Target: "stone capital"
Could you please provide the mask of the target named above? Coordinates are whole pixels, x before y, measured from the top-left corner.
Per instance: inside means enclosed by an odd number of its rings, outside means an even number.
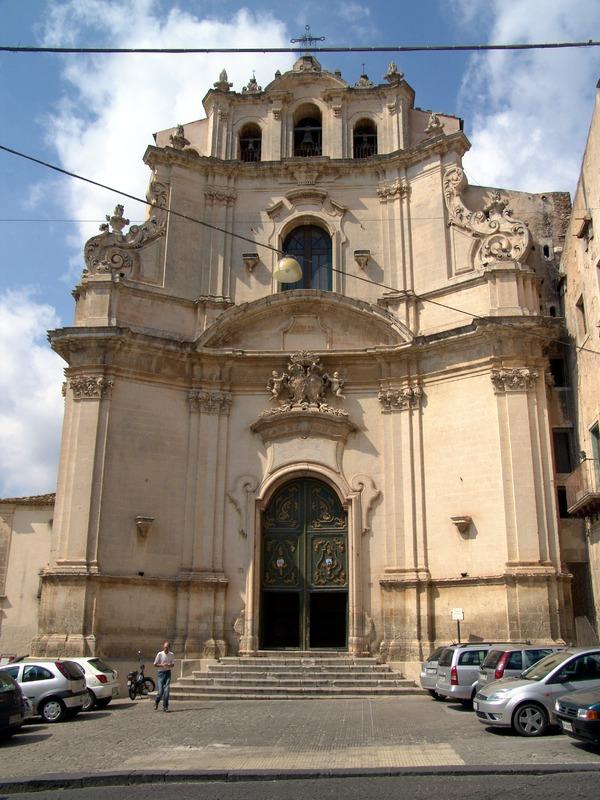
[[[496,368],[491,370],[490,377],[496,394],[503,394],[509,392],[526,392],[534,389],[539,375],[537,370],[524,367],[518,368]]]
[[[422,388],[418,385],[407,385],[400,388],[382,388],[377,395],[382,407],[382,412],[389,412],[408,409],[420,408],[424,396]]]
[[[232,402],[232,398],[231,393],[218,390],[190,390],[188,394],[189,405],[192,412],[200,412],[210,414],[229,414]]]
[[[73,395],[74,400],[110,398],[114,382],[112,378],[101,375],[82,375],[73,377],[68,380],[68,385]]]

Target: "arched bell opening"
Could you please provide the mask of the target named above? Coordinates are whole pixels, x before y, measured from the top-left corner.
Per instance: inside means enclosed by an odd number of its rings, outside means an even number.
[[[249,123],[241,129],[239,137],[239,156],[241,161],[246,162],[257,162],[261,161],[262,132],[258,124],[253,123]]]
[[[314,157],[322,155],[322,120],[321,113],[317,106],[313,104],[304,104],[297,109],[294,115],[294,131],[293,154],[296,157]]]
[[[353,131],[353,157],[356,159],[367,158],[377,154],[377,128],[375,122],[370,119],[361,119],[355,125]]]
[[[348,569],[348,514],[336,492],[326,482],[310,477],[297,477],[276,490],[261,514],[259,643],[260,649],[348,649],[349,582]]]

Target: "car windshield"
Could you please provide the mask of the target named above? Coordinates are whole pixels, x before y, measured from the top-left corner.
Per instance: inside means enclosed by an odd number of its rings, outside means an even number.
[[[560,651],[547,656],[532,666],[521,674],[521,678],[533,681],[538,681],[543,679],[558,666],[573,656],[573,652]]]

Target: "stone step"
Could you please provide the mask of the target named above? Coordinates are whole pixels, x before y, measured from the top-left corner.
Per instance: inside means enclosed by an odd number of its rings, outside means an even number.
[[[223,700],[236,699],[240,700],[251,699],[283,699],[303,697],[323,698],[350,697],[393,696],[425,695],[427,692],[414,684],[409,686],[341,687],[334,686],[322,687],[293,687],[287,686],[273,687],[259,685],[245,688],[242,692],[233,691],[230,687],[195,686],[191,687],[174,684],[171,689],[170,697],[175,700],[203,700],[212,699]]]
[[[367,668],[373,666],[381,666],[376,659],[355,659],[347,657],[341,658],[321,658],[317,659],[305,658],[288,657],[268,658],[263,658],[249,657],[245,658],[231,657],[223,657],[219,663],[225,666],[231,666],[244,665],[257,666],[262,668],[269,665],[290,665],[322,667],[330,666],[351,667],[360,667]]]
[[[414,683],[404,678],[391,676],[384,679],[368,678],[341,678],[326,679],[304,678],[289,678],[283,679],[272,677],[266,677],[259,680],[255,678],[233,678],[228,676],[214,677],[205,675],[191,679],[181,679],[176,685],[195,686],[224,686],[244,688],[258,685],[265,686],[318,687],[337,686],[363,687],[368,686],[409,686]]]
[[[386,665],[366,667],[339,666],[327,666],[317,667],[305,665],[266,665],[262,668],[256,665],[232,665],[210,664],[208,668],[208,673],[216,675],[221,674],[227,674],[243,676],[248,675],[283,674],[298,675],[312,674],[325,676],[332,675],[346,675],[350,674],[369,675],[392,674],[390,667]],[[206,673],[194,671],[194,674],[202,675]]]

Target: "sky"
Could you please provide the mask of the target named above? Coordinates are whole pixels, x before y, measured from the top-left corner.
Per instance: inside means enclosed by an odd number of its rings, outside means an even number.
[[[308,25],[331,46],[495,43],[600,39],[600,2],[593,0],[375,0],[368,3],[306,0],[301,4],[187,0],[0,0],[0,45],[155,47],[284,47]],[[46,330],[72,323],[74,304],[71,292],[81,273],[83,245],[120,199],[107,191],[97,190],[0,151],[0,497],[54,492],[63,407],[60,388],[65,364],[47,345]],[[196,55],[65,55],[0,53],[0,143],[134,194],[143,195],[150,175],[141,158],[155,131],[204,117],[201,100],[224,67],[238,91],[255,72],[259,84],[267,85],[277,69],[285,72],[295,60],[292,54]],[[347,82],[354,83],[363,70],[378,83],[393,58],[415,92],[418,107],[461,116],[472,147],[463,162],[471,183],[529,191],[572,191],[575,187],[600,73],[600,48],[575,50],[482,53],[324,54],[318,56],[325,69],[340,69]],[[144,218],[144,206],[125,200],[125,214],[133,222]]]

